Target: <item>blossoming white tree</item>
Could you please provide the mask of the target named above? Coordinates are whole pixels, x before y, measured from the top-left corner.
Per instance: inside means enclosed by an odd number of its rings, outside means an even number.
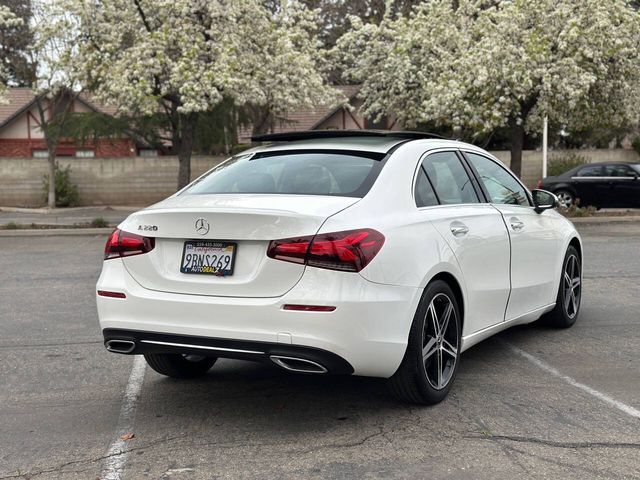
[[[78,34],[76,43],[60,60],[85,87],[94,91],[99,98],[117,106],[124,114],[163,114],[169,138],[179,158],[178,187],[186,185],[190,178],[190,160],[198,112],[209,111],[225,97],[231,97],[239,104],[253,104],[267,109],[292,107],[300,104],[330,101],[334,91],[326,85],[317,66],[319,59],[315,51],[316,41],[312,26],[314,13],[284,2],[275,14],[267,9],[260,0],[119,0],[88,2],[81,0],[54,0],[74,18]]]
[[[21,25],[23,21],[14,15],[12,11],[7,7],[3,5],[0,5],[0,29],[15,27]],[[8,72],[8,65],[5,63],[10,60],[7,58],[0,58],[0,99],[1,101],[6,88],[6,83]]]
[[[346,72],[353,78],[363,82],[364,111],[369,115],[396,114],[408,127],[424,121],[460,128],[467,127],[479,132],[489,132],[499,127],[508,127],[511,133],[511,168],[520,175],[524,132],[538,130],[545,114],[557,122],[583,127],[595,124],[613,126],[637,122],[640,108],[640,16],[622,0],[519,0],[496,2],[469,0],[435,0],[422,4],[409,18],[387,19],[378,27],[356,22],[355,29],[338,43],[345,52]]]

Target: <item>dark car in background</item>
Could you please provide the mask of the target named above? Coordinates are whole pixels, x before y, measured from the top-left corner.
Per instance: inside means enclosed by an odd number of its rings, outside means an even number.
[[[576,167],[560,175],[545,178],[538,183],[538,188],[553,192],[558,197],[560,206],[566,208],[577,202],[582,207],[591,206],[599,208],[640,208],[640,163],[592,163]]]

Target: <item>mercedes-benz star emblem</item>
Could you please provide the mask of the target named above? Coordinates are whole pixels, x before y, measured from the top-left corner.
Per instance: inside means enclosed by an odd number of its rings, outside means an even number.
[[[205,219],[201,218],[200,218],[196,220],[195,225],[196,232],[201,235],[204,235],[208,233],[210,229],[210,225],[209,224]]]

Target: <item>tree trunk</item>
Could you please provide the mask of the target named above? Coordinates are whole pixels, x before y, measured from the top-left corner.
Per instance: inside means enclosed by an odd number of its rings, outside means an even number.
[[[268,133],[273,131],[274,124],[271,109],[267,106],[253,106],[251,109],[252,119],[251,117],[252,125],[252,136],[255,136]]]
[[[176,145],[179,162],[178,189],[181,189],[190,183],[191,177],[191,159],[194,142],[194,135],[197,119],[197,114],[180,114],[180,136],[177,140],[178,145]]]
[[[36,99],[36,103],[39,115],[40,125],[47,148],[48,170],[48,180],[47,203],[47,208],[55,208],[56,204],[55,177],[56,169],[56,161],[58,140],[51,135],[48,128],[48,122],[45,109],[43,102],[43,96],[38,96]]]
[[[510,169],[521,179],[522,165],[522,155],[524,143],[524,138],[525,134],[523,122],[518,123],[517,118],[512,118],[509,122],[511,142],[510,149],[510,156],[511,158]]]

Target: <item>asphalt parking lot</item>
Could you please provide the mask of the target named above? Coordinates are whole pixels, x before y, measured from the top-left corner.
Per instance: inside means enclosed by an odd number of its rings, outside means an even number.
[[[580,227],[586,247],[584,294],[581,317],[571,330],[555,331],[536,324],[514,328],[480,344],[463,355],[458,378],[449,398],[439,406],[424,408],[397,403],[388,393],[383,380],[363,378],[315,377],[288,374],[264,365],[221,360],[203,380],[177,381],[162,377],[131,357],[110,354],[103,349],[95,308],[94,286],[99,274],[104,238],[99,236],[0,238],[0,478],[100,479],[318,478],[435,478],[474,479],[554,478],[640,478],[640,222]],[[133,439],[122,440],[120,435],[133,433]]]

